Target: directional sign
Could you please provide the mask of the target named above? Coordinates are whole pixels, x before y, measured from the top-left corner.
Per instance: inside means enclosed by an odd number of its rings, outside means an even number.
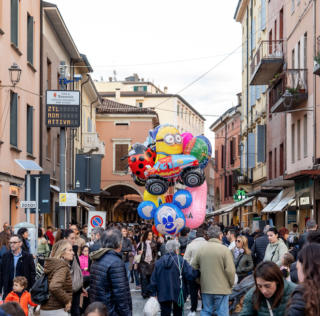
[[[75,193],[60,193],[59,196],[59,206],[77,206],[77,194]]]
[[[101,216],[95,215],[97,216],[92,217],[90,222],[93,227],[101,227],[103,223],[103,220]]]
[[[88,231],[87,236],[90,237],[91,237],[91,230],[96,227],[101,227],[105,228],[106,218],[106,212],[102,211],[89,211],[88,214]]]
[[[36,208],[36,201],[21,201],[20,206],[20,207],[25,209],[28,208]]]

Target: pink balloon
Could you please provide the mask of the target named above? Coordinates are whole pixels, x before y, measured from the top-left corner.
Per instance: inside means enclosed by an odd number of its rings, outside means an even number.
[[[192,203],[188,208],[180,210],[184,213],[186,221],[186,226],[192,229],[199,227],[203,222],[205,218],[206,211],[207,191],[207,185],[206,180],[200,187],[190,188],[188,187],[185,189],[191,193],[193,202]]]
[[[190,133],[188,132],[184,132],[186,133],[181,134],[181,136],[183,140],[183,150],[184,150],[186,146],[193,137],[194,136]]]

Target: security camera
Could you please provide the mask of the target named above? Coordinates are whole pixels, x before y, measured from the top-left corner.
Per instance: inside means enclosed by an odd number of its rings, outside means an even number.
[[[82,80],[82,75],[80,74],[74,74],[73,77],[74,79],[78,79]]]

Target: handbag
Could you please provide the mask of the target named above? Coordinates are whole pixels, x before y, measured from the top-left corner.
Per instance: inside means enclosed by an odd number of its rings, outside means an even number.
[[[134,262],[136,263],[140,263],[142,254],[136,254],[134,257]],[[143,252],[143,242],[142,245],[142,249],[141,249]]]
[[[73,293],[74,293],[78,292],[83,285],[83,276],[80,268],[77,262],[76,258],[74,258],[71,268],[70,272],[72,281],[72,287]]]
[[[48,280],[48,276],[44,274],[35,282],[35,283],[31,289],[30,292],[31,296],[31,300],[35,303],[39,305],[41,305],[45,304],[48,300],[50,295],[52,295],[49,292]]]

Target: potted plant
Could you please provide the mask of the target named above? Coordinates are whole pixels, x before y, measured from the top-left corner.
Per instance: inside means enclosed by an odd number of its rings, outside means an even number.
[[[320,52],[314,57],[314,61],[319,65],[320,65]]]

